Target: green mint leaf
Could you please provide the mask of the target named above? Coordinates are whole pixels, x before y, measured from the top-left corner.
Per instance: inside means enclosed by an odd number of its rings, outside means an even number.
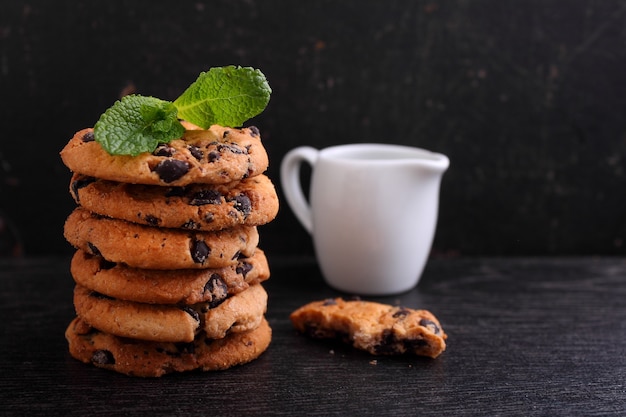
[[[202,128],[206,129],[215,124],[233,127],[241,126],[245,121],[261,113],[269,102],[271,90],[265,76],[258,70],[249,67],[229,66],[214,69],[201,73],[197,80],[177,99],[173,103],[155,98],[138,95],[127,96],[118,101],[103,114],[93,128],[95,140],[111,155],[129,155],[136,156],[145,152],[153,152],[160,143],[167,143],[182,136],[185,130],[179,119],[184,119]]]
[[[138,95],[129,95],[114,103],[100,118],[94,127],[94,138],[110,155],[129,155],[136,156],[145,152],[153,152],[160,143],[167,143],[182,136],[185,130],[178,119],[176,107],[173,103],[155,98]]]
[[[215,124],[233,127],[241,126],[245,121],[261,113],[267,105],[270,99],[271,89],[265,77],[261,71],[248,67],[229,66],[214,68],[200,74],[198,78],[174,103],[178,110],[178,117],[206,129]]]

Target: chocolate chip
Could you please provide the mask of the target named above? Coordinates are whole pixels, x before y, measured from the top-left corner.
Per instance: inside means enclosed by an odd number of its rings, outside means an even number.
[[[195,321],[200,322],[200,317],[198,312],[192,308],[188,306],[181,306],[180,308],[191,316]]]
[[[153,155],[157,156],[166,157],[170,157],[175,153],[175,149],[170,146],[166,144],[162,144],[157,147],[153,153]]]
[[[217,146],[217,150],[221,153],[225,150],[235,154],[242,154],[246,153],[245,150],[244,150],[233,144],[220,144]]]
[[[207,212],[204,217],[204,221],[207,223],[212,223],[214,220],[214,214],[210,212]]]
[[[428,328],[436,334],[439,334],[441,331],[440,327],[434,322],[428,319],[421,319],[419,323],[420,326]]]
[[[260,131],[259,131],[258,127],[254,126],[250,126],[249,128],[250,132],[250,136],[254,137],[258,137],[260,135]]]
[[[411,311],[403,307],[399,307],[401,308],[393,314],[392,317],[395,318],[401,318],[405,317],[411,313]]]
[[[101,256],[101,252],[99,250],[93,243],[89,242],[87,242],[88,247],[91,253],[91,254],[99,256]]]
[[[201,149],[196,146],[190,145],[189,144],[188,149],[192,156],[193,156],[199,161],[203,159],[204,154]]]
[[[192,195],[190,200],[188,204],[190,205],[197,206],[208,204],[212,204],[217,205],[221,204],[221,199],[222,195],[216,190],[210,190],[202,190]]]
[[[241,261],[236,268],[236,273],[241,275],[245,278],[246,276],[253,268],[252,264],[245,262]]]
[[[199,240],[192,240],[190,250],[192,259],[196,263],[204,264],[211,251],[207,244],[203,241]]]
[[[96,179],[92,177],[88,177],[84,176],[86,177],[80,177],[76,180],[72,182],[71,187],[72,194],[74,198],[77,203],[79,202],[79,195],[78,193],[79,189],[83,188],[96,181]]]
[[[322,305],[323,306],[328,306],[337,305],[337,303],[335,299],[329,298],[325,300],[324,301]]]
[[[181,225],[181,228],[189,230],[196,230],[200,228],[200,225],[192,220],[188,220],[188,221]]]
[[[228,296],[228,287],[220,275],[216,273],[213,273],[204,287],[204,294],[211,294],[211,299],[208,304],[210,308],[215,308],[225,300]]]
[[[95,137],[93,131],[88,131],[82,136],[81,140],[84,142],[90,142],[95,141]]]
[[[395,335],[391,329],[384,329],[381,335],[381,342],[373,348],[377,354],[395,354],[400,353],[397,344],[398,341]]]
[[[208,155],[208,162],[212,163],[215,162],[221,158],[221,156],[219,152],[211,151]]]
[[[175,159],[167,159],[160,162],[153,170],[164,182],[169,183],[176,180],[180,178],[189,172],[190,166],[187,162]]]
[[[102,365],[115,365],[115,359],[113,355],[110,351],[106,350],[96,350],[93,354],[91,358],[91,362],[95,364]]]
[[[403,344],[408,351],[414,351],[414,350],[428,346],[428,342],[424,339],[418,338],[420,339],[411,339],[405,340]]]
[[[158,226],[161,222],[162,221],[158,218],[152,215],[146,215],[144,218],[147,223],[152,226]]]
[[[244,218],[248,216],[252,210],[252,204],[249,197],[245,194],[241,194],[237,196],[234,199],[235,204],[234,205],[235,209],[242,213],[244,216]]]

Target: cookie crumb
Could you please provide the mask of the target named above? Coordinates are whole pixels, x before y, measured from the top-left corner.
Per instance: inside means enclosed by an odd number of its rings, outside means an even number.
[[[376,366],[378,364],[377,360],[372,360],[368,363],[371,365]]]

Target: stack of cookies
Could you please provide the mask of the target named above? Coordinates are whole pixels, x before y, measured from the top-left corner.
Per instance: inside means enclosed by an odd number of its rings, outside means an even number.
[[[264,174],[268,166],[268,157],[256,127],[236,129],[215,125],[205,130],[186,125],[187,129],[183,137],[161,145],[153,152],[134,156],[109,154],[95,141],[92,128],[77,132],[61,152],[62,161],[73,173],[69,190],[78,206],[68,217],[64,230],[66,240],[77,249],[71,263],[71,273],[75,281],[74,304],[77,316],[65,331],[71,355],[81,361],[129,375],[146,377],[193,370],[221,370],[253,360],[266,350],[271,340],[271,330],[265,318],[267,295],[262,284],[270,275],[265,253],[258,248],[259,238],[257,227],[274,219],[278,211],[278,200],[273,184]]]

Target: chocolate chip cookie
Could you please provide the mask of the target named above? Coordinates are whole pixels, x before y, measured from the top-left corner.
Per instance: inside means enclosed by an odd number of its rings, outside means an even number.
[[[257,248],[251,257],[238,259],[236,264],[227,267],[210,269],[160,270],[131,268],[123,264],[110,262],[99,256],[92,255],[80,250],[76,251],[71,262],[70,271],[76,283],[98,293],[115,299],[155,304],[192,304],[206,302],[214,304],[220,303],[229,296],[236,294],[268,279],[270,274],[267,258],[262,250]]]
[[[74,294],[74,304],[77,315],[92,326],[102,331],[122,337],[153,341],[174,342],[191,342],[200,331],[204,331],[206,336],[213,339],[220,339],[231,333],[237,333],[251,330],[259,326],[267,307],[267,294],[261,285],[257,284],[244,291],[229,297],[218,303],[206,302],[189,305],[166,305],[141,303],[114,299],[76,284]]]
[[[125,155],[110,155],[94,140],[93,129],[89,128],[77,132],[60,153],[63,162],[71,171],[89,176],[113,181],[144,184],[182,186],[197,183],[222,184],[261,174],[266,171],[268,164],[267,153],[261,142],[259,130],[255,127],[236,129],[214,125],[206,130],[187,130],[181,139],[176,139],[160,146],[152,153],[144,153],[134,157]]]
[[[292,313],[290,317],[295,328],[301,332],[315,338],[339,338],[359,349],[364,350],[374,355],[414,354],[436,358],[445,350],[447,337],[436,317],[426,310],[417,310],[378,303],[358,300],[347,301],[341,298],[313,302],[301,307]]]
[[[255,226],[239,226],[213,232],[188,231],[147,226],[96,215],[82,208],[76,208],[67,219],[64,228],[64,235],[67,241],[75,247],[93,255],[100,255],[108,261],[125,264],[132,267],[150,269],[190,269],[213,268],[235,265],[240,257],[249,257],[253,255],[259,241],[258,231]]]
[[[207,231],[219,230],[240,225],[256,226],[268,223],[277,215],[279,203],[275,188],[267,176],[259,175],[242,180],[220,185],[198,184],[175,187],[124,183],[104,180],[75,173],[71,179],[70,192],[76,203],[89,211],[110,217],[152,226]]]
[[[246,363],[258,358],[268,348],[273,333],[265,318],[255,330],[239,333],[233,333],[222,339],[212,339],[201,333],[190,343],[152,342],[118,337],[95,329],[79,318],[75,318],[66,329],[65,336],[69,344],[70,354],[76,359],[83,362],[131,376],[144,377],[159,377],[169,373],[198,370],[207,371],[223,370]]]

